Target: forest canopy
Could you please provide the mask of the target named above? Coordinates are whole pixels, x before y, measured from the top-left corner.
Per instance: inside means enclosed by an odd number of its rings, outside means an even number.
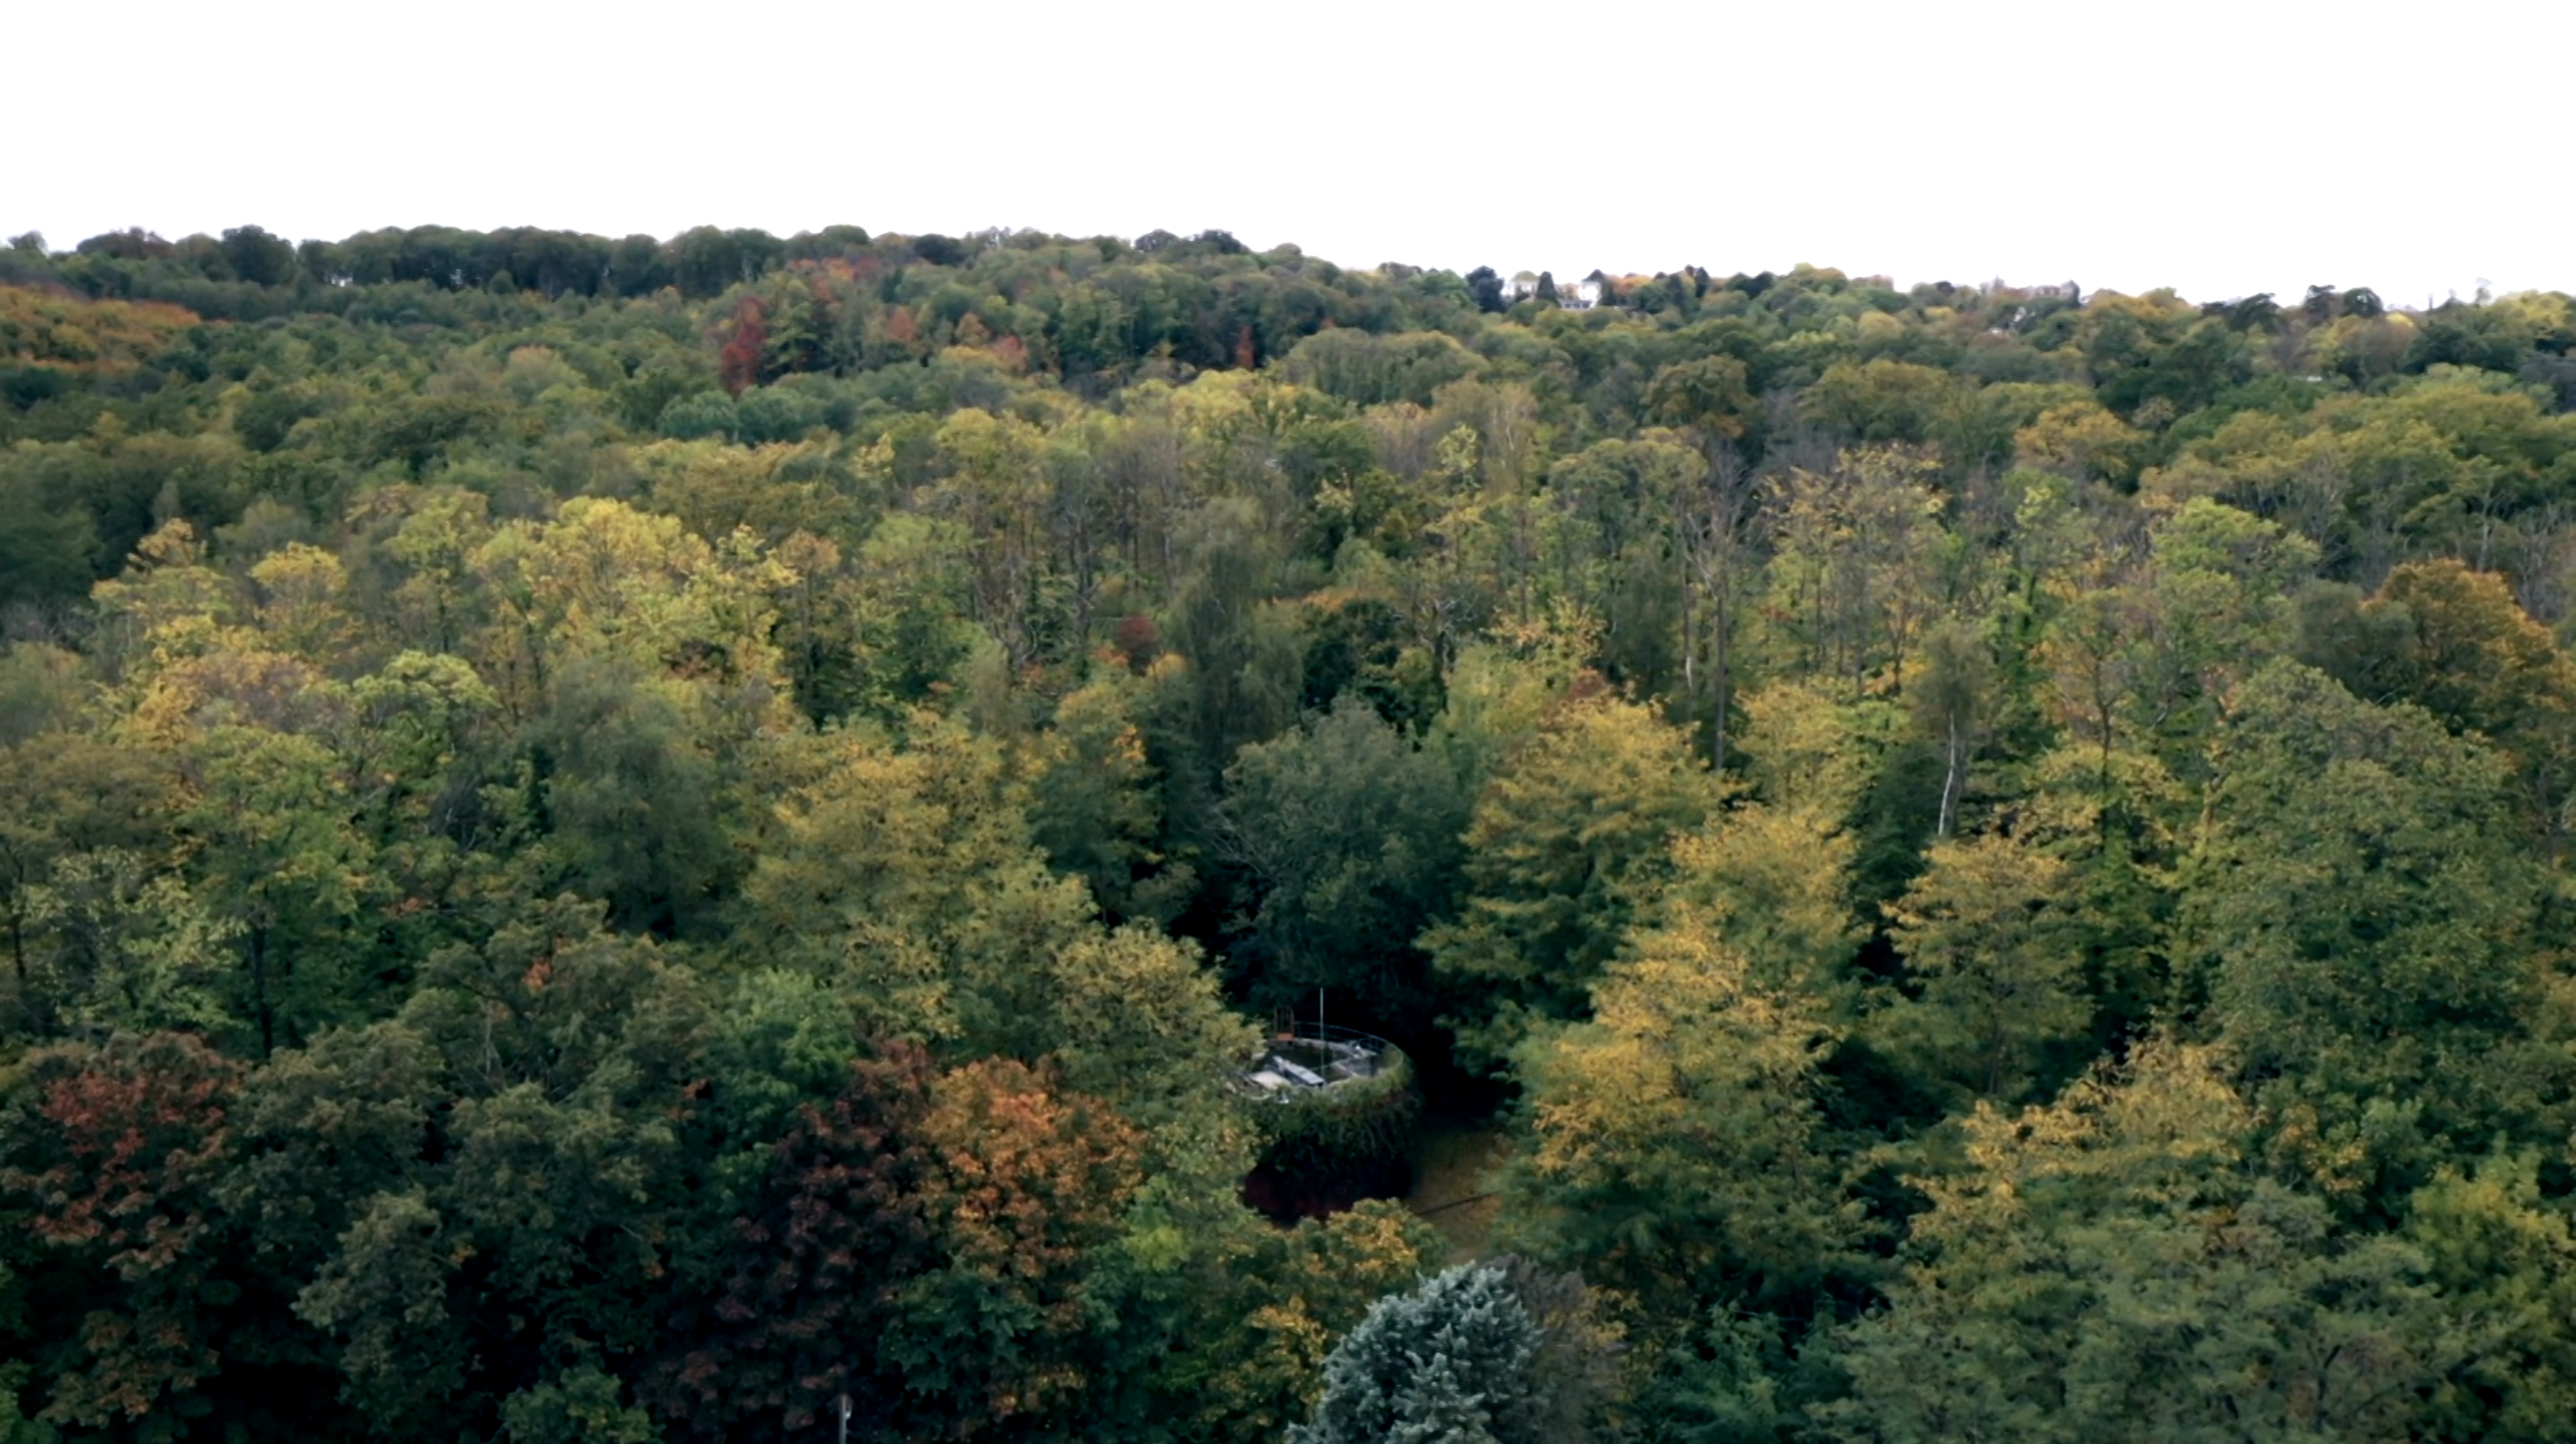
[[[2576,1414],[2576,992],[2567,934],[2576,771],[2576,301],[2534,292],[2397,310],[2361,285],[2222,301],[1794,271],[1536,278],[1335,263],[1227,236],[688,232],[669,239],[426,227],[295,243],[253,226],[172,241],[139,230],[0,251],[0,1441],[794,1439],[1619,1441],[2554,1440]],[[1400,1052],[1390,1108],[1294,1156],[1320,1158],[1417,1104],[1496,1145],[1490,1236],[1468,1247],[1392,1200],[1256,1211],[1245,1181],[1292,1155],[1238,1079],[1278,1023],[1323,1011]]]

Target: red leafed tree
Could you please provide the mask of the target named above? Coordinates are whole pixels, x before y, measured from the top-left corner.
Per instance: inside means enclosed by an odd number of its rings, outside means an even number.
[[[855,1067],[849,1083],[827,1107],[809,1106],[774,1152],[765,1211],[737,1222],[735,1255],[713,1300],[675,1315],[671,1325],[689,1338],[646,1371],[638,1392],[665,1420],[669,1438],[827,1438],[846,1394],[863,1437],[963,1438],[1058,1405],[1085,1383],[1086,1316],[1081,1288],[1090,1250],[1109,1237],[1138,1173],[1134,1130],[1096,1103],[1057,1090],[1049,1073],[1009,1062],[980,1062],[940,1075],[920,1048],[896,1043]]]
[[[1131,614],[1118,621],[1113,632],[1113,644],[1123,656],[1131,671],[1142,675],[1161,651],[1161,641],[1158,630],[1150,617],[1142,614]]]
[[[104,1046],[59,1048],[36,1054],[29,1063],[32,1116],[12,1127],[21,1164],[0,1171],[0,1188],[33,1204],[29,1230],[43,1244],[71,1252],[95,1271],[95,1291],[69,1342],[77,1352],[59,1375],[43,1417],[51,1422],[95,1429],[124,1425],[143,1438],[174,1434],[179,1420],[201,1405],[194,1392],[219,1366],[210,1312],[230,1290],[215,1281],[217,1214],[210,1190],[232,1151],[226,1107],[241,1078],[240,1067],[188,1035],[120,1036]]]
[[[744,1437],[771,1437],[813,1429],[844,1392],[875,1416],[891,1402],[888,1384],[871,1365],[871,1349],[896,1283],[928,1265],[930,1238],[923,1197],[932,1156],[919,1133],[936,1074],[924,1051],[898,1044],[856,1065],[844,1090],[826,1106],[809,1105],[772,1155],[768,1207],[758,1217],[735,1220],[736,1253],[718,1296],[693,1319],[697,1336],[647,1370],[638,1392],[667,1419],[672,1437],[727,1438],[758,1422]]]
[[[1252,325],[1248,321],[1241,326],[1234,350],[1235,365],[1238,369],[1251,370],[1257,362],[1256,338]]]
[[[719,352],[719,379],[728,393],[737,396],[744,390],[760,382],[768,340],[767,305],[758,295],[745,295],[736,306],[732,318],[732,332]]]

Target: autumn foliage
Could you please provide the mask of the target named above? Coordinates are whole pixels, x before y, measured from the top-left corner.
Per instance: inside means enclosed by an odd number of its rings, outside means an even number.
[[[746,389],[764,380],[764,361],[768,343],[768,305],[759,295],[745,295],[736,306],[730,321],[730,329],[718,352],[718,373],[721,383],[729,393],[738,396]]]
[[[163,302],[132,302],[110,299],[92,300],[18,286],[0,285],[0,364],[40,364],[77,372],[119,373],[129,371],[153,357],[179,333],[198,323],[198,317],[181,307]]]
[[[83,1261],[117,1281],[76,1319],[64,1319],[66,1364],[45,1415],[58,1422],[96,1428],[136,1421],[188,1403],[191,1392],[217,1370],[221,1359],[209,1313],[231,1290],[219,1281],[221,1220],[211,1190],[232,1158],[227,1106],[244,1070],[191,1036],[162,1033],[118,1039],[104,1049],[58,1048],[30,1060],[33,1119],[11,1120],[11,1133],[28,1140],[24,1163],[0,1172],[0,1187],[34,1202],[29,1229],[44,1246]]]
[[[723,1439],[742,1429],[791,1435],[816,1427],[846,1394],[870,1421],[899,1423],[907,1437],[970,1437],[1060,1405],[1086,1384],[1087,1254],[1108,1240],[1138,1176],[1137,1135],[1097,1102],[1063,1092],[1048,1070],[988,1059],[941,1073],[918,1046],[892,1044],[853,1065],[847,1086],[826,1105],[807,1105],[773,1151],[764,1210],[733,1222],[736,1246],[717,1295],[693,1309],[705,1332],[652,1368],[643,1392],[676,1431]]]
[[[838,1444],[973,1444],[1279,1444],[1335,1378],[1380,1401],[1318,1434],[1436,1444],[2565,1443],[2576,1404],[2576,297],[2530,293],[2405,309],[2356,286],[2220,301],[1795,270],[1554,279],[1331,261],[1226,235],[692,231],[668,238],[426,226],[297,244],[260,230],[0,245],[0,1444]],[[1475,1363],[1425,1340],[1511,1304],[1546,1334]],[[1451,1245],[1528,1265],[1426,1289]],[[1306,1047],[1346,1027],[1392,1049]]]

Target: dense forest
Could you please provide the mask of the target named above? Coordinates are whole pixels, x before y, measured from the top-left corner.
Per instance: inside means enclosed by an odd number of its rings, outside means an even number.
[[[691,231],[672,239],[416,228],[296,245],[253,227],[171,242],[139,230],[0,252],[0,1439],[568,1441],[914,1439],[1375,1443],[2565,1440],[2576,1411],[2576,656],[2576,302],[2529,293],[2399,311],[2359,286],[2232,300],[1699,269],[1538,285],[1193,238]],[[1487,1234],[1463,1245],[1416,1209],[1246,1181],[1310,1165],[1239,1078],[1280,1025],[1329,1015],[1401,1050],[1404,1110],[1494,1140]]]

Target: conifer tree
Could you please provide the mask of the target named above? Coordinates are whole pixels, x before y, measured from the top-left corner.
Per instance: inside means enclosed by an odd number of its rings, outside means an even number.
[[[1364,1320],[1336,1345],[1326,1361],[1323,1393],[1312,1424],[1289,1431],[1293,1444],[1522,1444],[1534,1435],[1529,1369],[1543,1335],[1497,1265],[1456,1266],[1406,1292],[1381,1298]]]

